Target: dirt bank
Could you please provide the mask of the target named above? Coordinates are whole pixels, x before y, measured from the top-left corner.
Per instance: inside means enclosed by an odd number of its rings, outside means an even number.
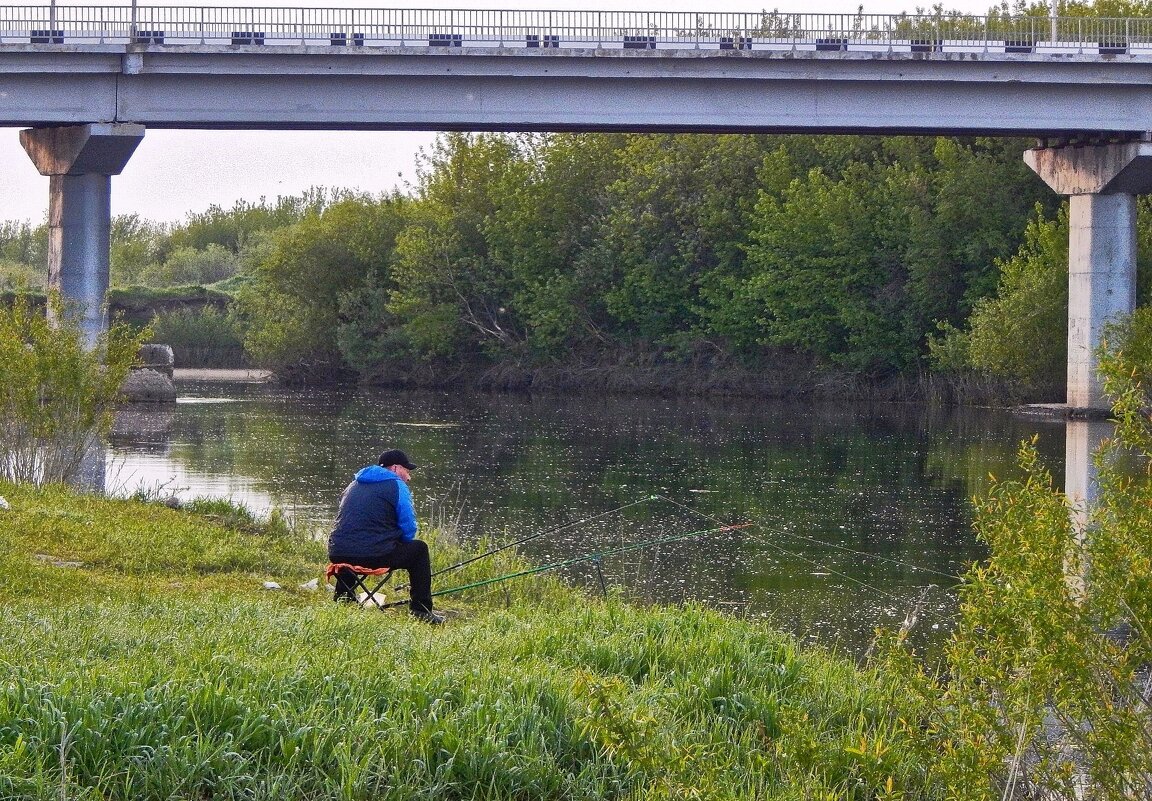
[[[190,381],[248,382],[255,383],[260,383],[270,381],[272,376],[271,371],[251,368],[247,369],[180,368],[176,368],[173,372],[173,379],[178,382],[183,380]]]

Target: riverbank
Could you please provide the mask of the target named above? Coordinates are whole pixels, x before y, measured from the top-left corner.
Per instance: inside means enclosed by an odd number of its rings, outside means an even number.
[[[172,378],[176,381],[191,381],[233,383],[264,383],[274,380],[273,371],[255,368],[241,368],[237,369],[219,368],[174,368]]]
[[[825,651],[807,648],[763,625],[696,608],[638,607],[586,598],[548,578],[527,578],[454,602],[458,614],[443,630],[425,626],[400,613],[334,607],[324,592],[305,589],[324,564],[321,545],[292,534],[280,521],[254,525],[214,504],[191,512],[133,500],[112,500],[3,485],[10,509],[0,512],[0,600],[7,611],[0,625],[0,664],[10,680],[0,688],[0,797],[21,799],[284,798],[408,799],[801,798],[921,798],[923,768],[912,756],[893,684]],[[505,554],[461,570],[460,582],[503,573],[518,564]],[[433,547],[438,566],[463,555],[443,533]]]
[[[776,400],[879,402],[912,402],[939,405],[991,406],[1005,408],[1027,403],[1045,403],[1064,396],[1063,386],[1032,386],[973,374],[915,373],[875,376],[842,370],[801,359],[782,359],[753,368],[731,363],[684,363],[652,358],[626,363],[533,366],[518,364],[453,366],[430,364],[409,365],[378,373],[359,374],[346,367],[334,365],[282,366],[276,370],[274,379],[291,386],[352,384],[410,390],[531,393],[579,396],[712,397]]]

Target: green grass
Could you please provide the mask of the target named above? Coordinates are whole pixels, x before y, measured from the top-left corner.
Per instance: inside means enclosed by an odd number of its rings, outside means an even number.
[[[177,511],[138,501],[118,501],[0,485],[12,507],[0,519],[0,799],[686,799],[841,799],[918,798],[923,772],[905,747],[888,683],[828,653],[804,649],[778,631],[699,608],[642,608],[584,597],[545,575],[449,598],[456,615],[441,629],[417,623],[401,612],[339,608],[323,593],[298,588],[323,569],[323,549],[274,522],[262,525],[239,513],[240,529],[224,528],[220,508]],[[498,574],[523,565],[507,554],[477,563],[441,587]],[[458,560],[462,553],[444,536],[432,548],[439,565]],[[262,590],[266,580],[278,581],[286,591]]]

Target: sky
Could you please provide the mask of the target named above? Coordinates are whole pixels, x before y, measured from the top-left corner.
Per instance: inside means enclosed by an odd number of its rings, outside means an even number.
[[[417,152],[434,141],[434,132],[367,132],[199,131],[149,130],[122,174],[112,179],[112,211],[115,215],[132,213],[161,222],[175,222],[215,204],[228,208],[241,199],[252,202],[300,193],[315,186],[351,189],[372,193],[387,192],[414,183]],[[48,179],[38,174],[18,142],[18,128],[0,128],[0,220],[28,220],[39,224],[46,216]],[[420,0],[418,8],[494,8],[671,11],[759,11],[768,4],[748,5],[735,0],[547,0],[527,4],[516,0]],[[798,0],[770,6],[786,13],[857,13],[859,0]],[[987,13],[991,0],[950,0],[945,7],[975,14]],[[917,11],[916,4],[866,4],[865,11],[874,15]],[[345,3],[254,1],[218,5],[337,6]],[[367,3],[348,2],[349,7],[363,6]]]

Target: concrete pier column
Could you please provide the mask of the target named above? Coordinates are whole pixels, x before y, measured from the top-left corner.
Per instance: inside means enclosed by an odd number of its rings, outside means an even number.
[[[1074,409],[1107,411],[1110,407],[1103,393],[1096,354],[1105,324],[1132,312],[1135,304],[1136,246],[1136,195],[1152,192],[1152,142],[1139,142],[1038,147],[1025,153],[1025,161],[1055,192],[1070,196],[1069,285],[1067,380],[1067,405]]]
[[[58,291],[65,305],[64,314],[79,321],[90,347],[107,328],[106,297],[109,282],[110,208],[110,177],[122,171],[144,135],[143,125],[101,123],[78,126],[28,129],[20,131],[20,141],[39,172],[49,178],[49,290]]]

